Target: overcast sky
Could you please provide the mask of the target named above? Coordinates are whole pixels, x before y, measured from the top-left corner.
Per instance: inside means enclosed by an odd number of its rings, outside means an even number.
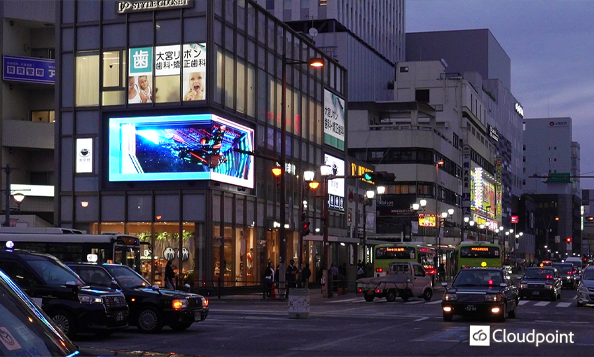
[[[488,28],[511,59],[511,93],[523,105],[525,118],[559,117],[571,117],[573,121],[573,141],[579,142],[581,149],[581,174],[594,175],[594,0],[405,0],[406,32],[476,29]],[[581,187],[594,189],[594,179],[582,179]]]

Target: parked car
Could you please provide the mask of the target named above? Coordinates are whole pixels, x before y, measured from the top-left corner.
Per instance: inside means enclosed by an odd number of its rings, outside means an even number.
[[[65,334],[71,337],[77,333],[86,331],[93,332],[98,335],[106,336],[117,330],[128,328],[128,307],[124,295],[119,291],[110,288],[92,289],[69,268],[56,258],[48,254],[18,250],[7,249],[0,251],[0,268],[43,309]]]
[[[520,289],[519,294],[521,299],[534,298],[550,298],[554,301],[561,298],[562,281],[557,269],[551,266],[552,267],[532,267],[527,269],[522,278],[520,284]]]
[[[395,262],[390,265],[388,275],[383,277],[367,278],[357,279],[357,292],[363,293],[364,299],[368,302],[372,302],[375,297],[381,298],[385,297],[390,302],[395,301],[396,297],[401,297],[403,301],[407,301],[411,297],[423,297],[427,302],[431,300],[433,294],[432,283],[432,276],[426,273],[424,268],[421,264],[412,262]]]
[[[577,291],[577,306],[579,307],[583,306],[587,304],[594,304],[594,266],[589,266],[584,269],[580,280],[578,284]]]
[[[157,357],[161,356],[182,357],[182,355],[173,352],[167,353],[140,351],[129,351],[87,348],[78,348],[37,304],[33,302],[30,298],[11,278],[0,269],[0,314],[1,318],[0,351],[0,356],[48,356],[75,357],[94,356],[148,356]]]
[[[464,315],[471,316],[482,315],[488,317],[494,317],[501,321],[505,321],[507,317],[515,318],[517,314],[518,302],[518,289],[513,283],[512,279],[505,273],[503,269],[495,268],[471,268],[460,270],[449,288],[446,283],[442,283],[446,290],[441,303],[442,307],[443,317],[444,321],[451,321],[454,315]]]
[[[574,265],[570,263],[553,263],[553,267],[557,269],[562,280],[562,287],[567,287],[571,289],[575,289],[577,285],[577,281],[576,277],[579,277],[578,272]]]
[[[130,309],[129,325],[136,325],[140,331],[151,333],[160,331],[165,324],[176,330],[184,330],[190,327],[194,322],[203,321],[207,317],[209,310],[209,303],[207,299],[200,295],[175,290],[161,289],[157,286],[153,286],[139,274],[128,266],[116,264],[68,263],[70,267],[82,277],[85,282],[93,286],[106,287],[116,287],[122,291]]]

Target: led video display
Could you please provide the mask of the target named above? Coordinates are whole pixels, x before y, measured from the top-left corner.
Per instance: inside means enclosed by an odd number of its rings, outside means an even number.
[[[254,130],[212,114],[109,118],[109,182],[148,181],[213,180],[253,189],[254,178],[253,157],[247,154],[238,152],[233,150],[253,151]]]

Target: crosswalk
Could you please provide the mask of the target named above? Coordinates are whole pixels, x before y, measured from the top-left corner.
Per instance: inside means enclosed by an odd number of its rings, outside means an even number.
[[[573,297],[571,302],[565,301],[549,301],[527,300],[519,300],[519,306],[549,307],[564,308],[575,306],[575,301],[576,297]],[[372,302],[367,302],[361,297],[334,300],[330,300],[323,302],[326,304],[379,304],[390,303],[385,299],[376,299]],[[441,304],[442,300],[438,299],[427,302],[423,300],[410,300],[406,302],[399,300],[393,303],[401,306],[418,305],[436,305]]]

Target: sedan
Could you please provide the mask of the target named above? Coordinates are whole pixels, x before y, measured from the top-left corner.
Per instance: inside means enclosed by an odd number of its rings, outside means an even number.
[[[560,276],[562,280],[562,286],[571,289],[575,289],[578,281],[574,278],[577,276],[577,271],[573,264],[569,263],[553,263],[553,267],[557,268],[559,272]]]
[[[594,304],[594,266],[589,266],[583,270],[582,276],[577,289],[577,306],[580,307],[586,304]]]
[[[506,275],[502,269],[494,269],[471,268],[460,270],[456,276],[450,288],[448,288],[446,283],[442,283],[446,290],[442,301],[443,321],[451,321],[454,315],[458,315],[475,316],[479,315],[496,318],[500,321],[505,321],[506,317],[515,318],[517,313],[518,301],[518,289],[513,284],[510,277]]]
[[[531,267],[526,270],[521,280],[519,294],[521,299],[532,298],[550,298],[554,301],[561,298],[562,281],[557,269],[553,267],[546,267],[542,268],[538,267]]]

